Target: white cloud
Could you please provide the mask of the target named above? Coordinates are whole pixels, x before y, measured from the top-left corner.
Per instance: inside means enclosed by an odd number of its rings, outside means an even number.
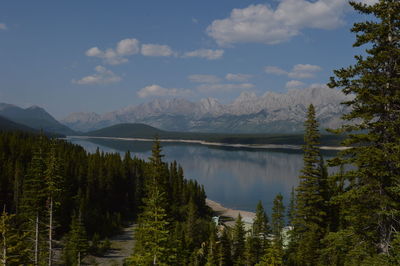
[[[200,49],[196,50],[184,53],[183,57],[194,57],[205,58],[211,60],[219,59],[223,56],[224,52],[224,50],[219,49],[215,50],[209,49]]]
[[[78,84],[83,85],[102,85],[106,84],[115,83],[121,81],[122,79],[111,71],[100,65],[95,67],[95,71],[96,73],[92,75],[86,76],[76,81],[75,80],[72,82]]]
[[[289,89],[297,89],[302,88],[306,85],[302,82],[297,80],[291,80],[286,83],[286,88]]]
[[[292,71],[288,73],[288,76],[292,78],[311,78],[315,77],[315,73],[321,71],[322,69],[320,66],[307,64],[298,64],[293,67]]]
[[[0,30],[7,30],[8,28],[6,24],[4,23],[0,23]]]
[[[203,84],[197,87],[197,90],[204,93],[217,92],[229,92],[239,90],[245,90],[250,89],[254,87],[254,84],[248,83],[241,83],[239,84]]]
[[[87,50],[85,54],[90,57],[97,57],[103,59],[104,63],[114,65],[122,64],[129,61],[126,57],[134,54],[136,54],[139,52],[139,41],[136,39],[125,39],[118,42],[115,49],[110,48],[103,51],[97,47],[93,47]]]
[[[131,55],[135,54],[139,52],[139,41],[136,39],[123,39],[125,40],[121,40],[117,45],[116,49],[116,53],[121,56]]]
[[[359,2],[364,4],[371,5],[375,4],[379,2],[379,0],[355,0],[355,2]]]
[[[287,41],[293,37],[299,35],[303,29],[309,28],[320,29],[333,29],[343,24],[342,18],[348,2],[344,0],[319,0],[312,2],[305,0],[281,0],[275,9],[265,4],[251,5],[242,9],[233,9],[229,17],[224,19],[215,20],[207,27],[207,34],[213,38],[219,45],[224,46],[236,43],[256,43],[275,44]]]
[[[141,50],[142,55],[147,56],[170,56],[174,54],[173,50],[167,45],[149,44],[143,44]]]
[[[220,82],[220,78],[214,75],[206,75],[198,74],[194,74],[189,76],[188,75],[188,79],[192,82],[201,83],[216,83]]]
[[[293,66],[292,70],[289,72],[275,66],[269,66],[265,67],[265,71],[267,74],[280,75],[286,75],[291,78],[298,78],[300,79],[311,78],[315,77],[317,71],[318,72],[322,70],[320,66],[308,64],[298,64],[294,66]]]
[[[288,73],[288,72],[278,67],[274,66],[267,66],[265,67],[265,71],[267,74],[282,75],[287,75]]]
[[[244,82],[249,80],[252,76],[253,75],[246,74],[236,73],[238,74],[229,73],[227,75],[226,73],[225,79],[229,81],[238,82]]]
[[[142,98],[153,97],[168,97],[166,96],[173,97],[187,95],[191,94],[191,90],[172,88],[165,88],[158,85],[152,84],[154,85],[150,85],[143,88],[137,92],[138,96]]]

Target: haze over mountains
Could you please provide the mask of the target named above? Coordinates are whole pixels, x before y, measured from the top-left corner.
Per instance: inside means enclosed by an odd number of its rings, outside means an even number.
[[[321,128],[336,127],[341,124],[341,116],[345,111],[346,107],[340,104],[352,98],[344,94],[340,91],[322,86],[313,86],[306,89],[295,89],[283,94],[268,92],[262,96],[249,92],[243,92],[239,97],[229,104],[223,104],[212,98],[208,98],[195,102],[180,98],[170,99],[156,99],[150,102],[135,106],[131,106],[105,114],[89,113],[72,113],[60,122],[75,130],[85,132],[121,123],[144,123],[165,130],[176,131],[234,133],[295,133],[303,131],[303,123],[305,119],[307,106],[312,103],[316,108],[317,117],[321,124]]]
[[[46,111],[42,108],[37,106],[32,106],[25,109],[12,104],[0,103],[0,116],[16,124],[9,128],[17,128],[17,123],[20,130],[26,131],[30,131],[33,129],[38,130],[42,130],[46,132],[55,133],[66,135],[72,135],[77,133],[59,122]],[[4,129],[6,124],[4,121]],[[8,121],[7,125],[11,124]]]

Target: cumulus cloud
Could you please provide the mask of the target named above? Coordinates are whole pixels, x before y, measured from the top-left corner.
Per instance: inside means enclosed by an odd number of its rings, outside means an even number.
[[[265,67],[265,71],[267,74],[282,75],[287,75],[288,73],[288,72],[278,67],[274,66],[267,66]]]
[[[379,2],[379,0],[355,0],[355,2],[359,2],[364,4],[371,5],[375,4]]]
[[[4,23],[0,23],[0,30],[7,30],[8,28],[6,24]]]
[[[224,50],[219,49],[215,50],[209,49],[200,49],[196,50],[184,53],[183,57],[195,57],[204,58],[210,60],[220,59],[223,55],[224,54]]]
[[[76,81],[75,80],[72,82],[78,84],[83,85],[101,85],[113,83],[116,83],[122,80],[121,77],[118,76],[111,71],[100,65],[95,67],[95,71],[96,73],[92,75],[86,76]]]
[[[249,80],[252,76],[253,75],[246,74],[236,73],[238,74],[229,73],[227,75],[226,73],[225,79],[229,81],[238,82],[244,82]]]
[[[104,63],[112,65],[116,65],[128,62],[128,59],[125,57],[138,53],[140,49],[139,42],[137,39],[125,39],[118,42],[115,49],[109,48],[103,51],[97,47],[93,47],[87,50],[85,54],[90,57],[95,57],[103,59]]]
[[[320,66],[308,64],[298,64],[294,66],[293,67],[291,71],[287,71],[278,67],[274,66],[269,66],[265,67],[265,71],[267,74],[280,75],[286,75],[291,78],[296,78],[300,79],[311,78],[315,77],[316,73],[322,70]]]
[[[145,56],[170,56],[174,54],[173,50],[167,45],[149,44],[143,44],[141,50],[141,54]]]
[[[192,82],[201,83],[216,83],[220,82],[220,78],[216,77],[218,76],[212,75],[194,74],[189,76],[188,75],[188,79]]]
[[[191,90],[172,88],[165,88],[155,84],[144,87],[137,92],[138,96],[142,98],[153,97],[171,97],[182,96],[191,94]]]
[[[228,92],[240,90],[246,90],[250,89],[254,87],[254,84],[248,83],[242,83],[238,84],[203,84],[197,87],[197,89],[198,91],[203,93],[220,92]]]
[[[286,88],[289,89],[297,89],[302,88],[306,85],[302,82],[297,80],[291,80],[286,83]]]
[[[275,9],[266,4],[251,5],[242,9],[233,9],[229,17],[224,19],[215,20],[207,27],[207,34],[214,39],[220,46],[227,46],[236,43],[253,43],[276,44],[284,42],[289,40],[293,37],[299,35],[303,29],[309,28],[326,30],[333,29],[343,24],[343,15],[348,3],[344,0],[319,0],[311,2],[306,0],[281,0]]]
[[[288,76],[292,78],[311,78],[315,77],[315,73],[321,71],[322,69],[320,66],[307,64],[298,64],[293,67],[292,71],[288,73]]]

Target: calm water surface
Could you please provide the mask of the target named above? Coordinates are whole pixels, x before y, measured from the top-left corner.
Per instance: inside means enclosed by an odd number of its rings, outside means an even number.
[[[285,150],[255,150],[231,148],[220,148],[189,144],[174,143],[162,143],[165,162],[177,161],[183,167],[186,178],[193,179],[204,185],[208,198],[218,202],[227,207],[243,210],[254,211],[258,201],[261,199],[267,211],[271,209],[273,199],[278,192],[282,194],[287,205],[292,187],[297,186],[299,172],[303,165],[301,151]],[[130,141],[122,140],[93,140],[70,138],[70,142],[81,145],[89,152],[95,152],[97,147],[105,152],[118,152],[122,154],[129,150],[133,156],[146,159],[151,155],[151,142]]]

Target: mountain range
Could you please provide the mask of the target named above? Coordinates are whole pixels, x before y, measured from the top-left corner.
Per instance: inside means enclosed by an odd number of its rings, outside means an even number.
[[[72,113],[60,122],[75,130],[86,132],[122,123],[142,123],[165,130],[176,131],[230,133],[298,133],[303,131],[303,125],[306,115],[306,111],[309,104],[315,104],[316,114],[322,128],[336,128],[342,123],[341,116],[347,111],[342,102],[350,100],[352,96],[343,94],[340,90],[330,89],[325,86],[313,86],[306,89],[296,89],[290,90],[286,93],[280,93],[268,92],[261,96],[251,92],[244,92],[231,103],[224,104],[213,98],[208,98],[195,102],[180,98],[168,99],[156,99],[147,103],[128,107],[104,114],[90,113]]]
[[[18,128],[23,131],[42,130],[49,133],[55,133],[65,135],[73,135],[77,133],[59,122],[46,111],[42,108],[37,106],[32,106],[25,109],[12,104],[0,103],[0,114],[3,118],[3,124],[0,125],[6,128]]]

